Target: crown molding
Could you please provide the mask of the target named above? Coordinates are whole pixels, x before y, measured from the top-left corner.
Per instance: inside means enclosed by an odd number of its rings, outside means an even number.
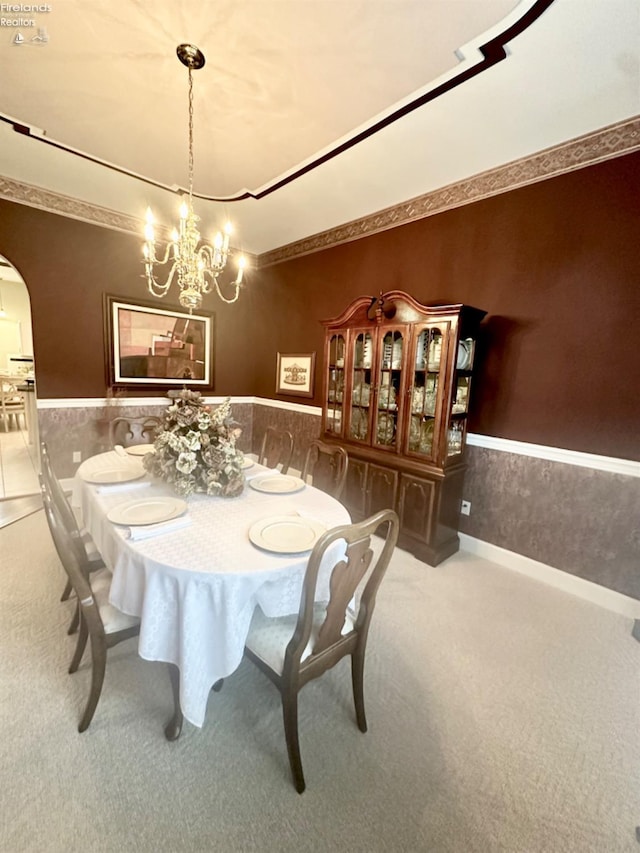
[[[375,213],[260,255],[258,261],[261,268],[355,240],[461,206],[640,150],[640,115],[536,153],[385,209]]]
[[[139,235],[143,230],[144,222],[137,218],[66,195],[0,175],[0,198],[84,222],[127,233]]]
[[[252,269],[258,269],[358,239],[464,205],[640,150],[640,116],[626,120],[474,176],[315,235],[256,256],[248,256]],[[143,220],[72,197],[0,175],[0,198],[87,223],[138,236],[144,228]]]

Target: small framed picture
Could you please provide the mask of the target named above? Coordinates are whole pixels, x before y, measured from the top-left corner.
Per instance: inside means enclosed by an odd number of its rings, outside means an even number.
[[[311,353],[291,354],[277,353],[277,362],[276,394],[309,397],[314,397],[314,385],[316,352]]]

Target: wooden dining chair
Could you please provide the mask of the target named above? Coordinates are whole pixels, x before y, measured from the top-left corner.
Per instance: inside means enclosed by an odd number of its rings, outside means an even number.
[[[270,468],[280,467],[281,473],[286,474],[290,465],[293,452],[293,437],[291,432],[274,427],[268,426],[264,433],[258,458],[258,463]]]
[[[306,570],[298,615],[279,618],[267,618],[258,607],[252,621],[245,648],[245,656],[263,671],[275,685],[281,694],[285,734],[290,765],[296,791],[301,794],[305,789],[298,734],[298,693],[305,684],[320,676],[347,655],[351,655],[352,683],[357,724],[362,733],[367,730],[364,702],[363,674],[367,638],[377,592],[388,566],[398,537],[399,521],[397,514],[391,510],[383,510],[361,522],[334,528],[322,535],[311,553]],[[324,558],[330,558],[329,549],[340,540],[346,541],[346,555],[343,550],[331,571],[330,598],[327,605],[316,603],[316,589],[319,571]],[[371,536],[384,526],[384,545],[376,560],[371,545]],[[358,603],[355,608],[350,607],[355,595]]]
[[[348,455],[344,448],[337,445],[328,444],[318,439],[314,439],[310,443],[307,451],[301,477],[306,482],[311,476],[312,485],[331,495],[338,500],[343,492],[346,481],[348,465]]]
[[[80,626],[77,644],[69,669],[69,673],[76,673],[89,639],[92,659],[90,692],[78,728],[79,733],[85,731],[91,723],[101,694],[106,667],[107,650],[123,641],[139,634],[139,619],[126,615],[109,604],[110,579],[108,574],[103,574],[93,582],[86,559],[82,558],[70,537],[44,482],[44,478],[40,475],[41,490],[45,515],[56,551],[78,600],[80,608]]]
[[[53,469],[46,442],[40,441],[40,450],[41,472],[43,485],[55,506],[74,548],[78,553],[78,558],[82,561],[87,560],[89,571],[93,572],[104,569],[105,565],[99,552],[92,539],[87,532],[80,532],[76,517],[68,501],[63,488]],[[68,630],[68,634],[73,634],[77,630],[80,612],[78,603]],[[62,602],[70,597],[72,590],[71,582],[68,578],[61,597]]]
[[[17,428],[20,427],[20,418],[21,414],[26,426],[26,415],[24,395],[20,393],[14,385],[5,381],[0,381],[0,415],[2,419],[4,431],[8,431],[11,427],[12,421],[14,421]]]
[[[153,443],[157,429],[161,423],[161,418],[156,416],[147,416],[138,418],[117,417],[109,423],[109,441],[112,448],[118,445],[125,447],[141,444]]]

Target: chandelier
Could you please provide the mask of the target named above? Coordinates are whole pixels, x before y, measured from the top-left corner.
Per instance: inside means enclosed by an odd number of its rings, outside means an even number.
[[[238,298],[246,260],[241,255],[237,261],[238,271],[235,280],[224,286],[229,295],[223,293],[218,278],[225,268],[231,252],[229,246],[231,226],[228,222],[223,231],[216,233],[212,244],[201,242],[198,227],[199,218],[193,211],[193,92],[192,70],[202,68],[205,63],[205,56],[195,45],[182,44],[177,47],[178,58],[188,68],[189,92],[188,100],[189,108],[189,186],[188,199],[180,207],[179,231],[174,229],[161,259],[156,256],[156,245],[154,231],[154,219],[151,210],[147,208],[143,250],[146,282],[151,295],[162,298],[167,294],[175,277],[180,290],[179,303],[191,312],[201,306],[203,295],[215,291],[224,302],[233,304]],[[157,282],[154,268],[167,265],[168,273],[164,284]]]

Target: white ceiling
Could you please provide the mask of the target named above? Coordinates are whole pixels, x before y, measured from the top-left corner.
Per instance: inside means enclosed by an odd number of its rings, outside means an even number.
[[[14,14],[37,24],[1,29],[2,115],[30,128],[32,136],[16,133],[11,122],[0,122],[0,174],[138,217],[149,203],[169,225],[175,217],[175,188],[187,186],[187,71],[174,54],[178,43],[195,43],[206,54],[206,67],[193,73],[195,112],[195,193],[212,199],[197,204],[205,226],[215,227],[224,213],[236,222],[238,247],[260,254],[640,113],[640,4],[635,0],[556,0],[540,15],[540,0],[187,0],[53,0],[50,12]],[[313,163],[402,106],[467,72],[470,78],[311,169]],[[507,57],[477,74],[484,58],[478,48],[529,16],[532,23],[506,45]],[[21,45],[11,43],[17,31],[26,38]],[[302,172],[279,188],[282,177]],[[93,160],[74,155],[64,148],[88,154]],[[31,40],[46,33],[46,43]],[[234,200],[248,191],[253,197]]]

